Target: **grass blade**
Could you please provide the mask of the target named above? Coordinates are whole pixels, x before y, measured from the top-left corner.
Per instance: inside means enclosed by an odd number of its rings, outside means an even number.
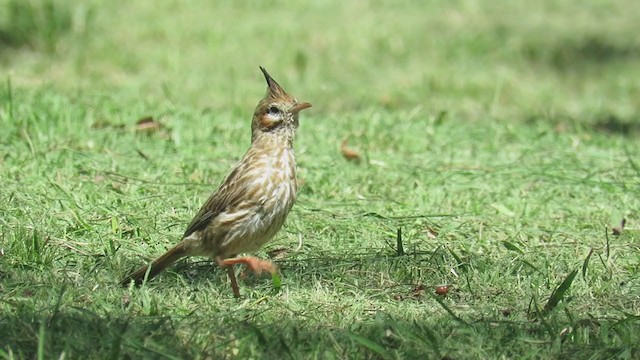
[[[280,291],[282,286],[282,282],[281,277],[279,273],[272,273],[272,283],[274,290],[276,293]]]
[[[563,300],[564,296],[571,285],[579,270],[573,270],[565,279],[552,293],[547,303],[544,307],[543,312],[547,313],[555,308],[559,303],[559,302]]]
[[[591,248],[583,264],[582,269],[582,274],[583,278],[585,278],[589,262],[594,250],[595,249]]]
[[[397,231],[397,256],[401,256],[405,255],[402,239],[402,228],[398,228]]]
[[[45,333],[46,326],[45,321],[41,321],[39,330],[37,350],[37,359],[40,360],[44,360],[45,358],[44,348],[45,346],[45,339],[46,331]]]
[[[502,243],[505,248],[511,251],[517,252],[521,254],[524,254],[524,251],[514,244],[508,241],[503,241]]]
[[[468,325],[470,325],[468,323],[461,318],[456,314],[453,311],[449,306],[444,303],[443,299],[440,298],[435,296],[432,296],[434,300],[435,300],[442,306],[444,310],[448,313],[457,321],[463,324]]]
[[[389,357],[389,354],[385,348],[379,344],[361,335],[351,332],[344,333],[352,340],[370,351],[375,353],[383,357]]]
[[[625,154],[627,157],[627,159],[632,169],[639,175],[640,175],[640,166],[638,165],[632,160],[633,158],[632,154],[629,151],[628,147],[625,146],[624,149]]]

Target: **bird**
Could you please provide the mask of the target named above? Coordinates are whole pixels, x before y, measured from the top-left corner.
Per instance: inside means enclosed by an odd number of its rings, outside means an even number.
[[[294,138],[299,125],[299,112],[312,106],[307,102],[300,102],[288,93],[260,66],[267,84],[267,92],[255,108],[251,124],[251,141],[249,149],[203,205],[187,227],[179,243],[152,262],[127,275],[121,282],[121,286],[139,285],[153,278],[181,258],[192,256],[202,256],[211,258],[219,266],[227,270],[234,297],[239,298],[240,294],[233,266],[237,264],[242,264],[259,276],[262,272],[277,273],[277,267],[271,261],[251,256],[238,256],[256,251],[275,236],[282,226],[297,197],[296,162],[293,146]]]

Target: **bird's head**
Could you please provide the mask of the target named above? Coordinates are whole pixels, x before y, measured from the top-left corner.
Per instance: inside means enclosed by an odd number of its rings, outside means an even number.
[[[294,97],[286,93],[282,88],[268,73],[263,67],[259,67],[263,73],[268,86],[267,93],[264,98],[260,101],[255,110],[252,123],[252,140],[267,134],[281,135],[285,135],[292,138],[298,126],[298,113],[302,110],[311,107],[311,104],[307,102],[300,102]]]

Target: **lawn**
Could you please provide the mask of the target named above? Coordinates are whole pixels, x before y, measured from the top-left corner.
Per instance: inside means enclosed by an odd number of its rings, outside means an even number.
[[[142,358],[179,359],[270,358],[319,359],[640,358],[640,41],[637,24],[640,10],[635,1],[436,1],[322,1],[306,4],[290,1],[144,1],[0,0],[0,359]],[[250,118],[266,87],[258,66],[262,64],[287,91],[314,106],[302,113],[295,145],[301,189],[283,230],[256,256],[273,259],[280,268],[281,286],[269,277],[248,277],[240,281],[242,298],[233,298],[226,273],[204,258],[186,259],[140,288],[120,288],[119,279],[177,243],[194,214],[250,145]],[[346,160],[344,144],[357,160]]]

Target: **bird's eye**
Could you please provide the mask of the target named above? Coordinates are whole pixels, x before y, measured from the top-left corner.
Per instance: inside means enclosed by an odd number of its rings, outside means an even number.
[[[269,106],[268,112],[270,115],[274,115],[275,116],[280,114],[280,110],[276,107],[275,106],[271,106],[270,108]]]

